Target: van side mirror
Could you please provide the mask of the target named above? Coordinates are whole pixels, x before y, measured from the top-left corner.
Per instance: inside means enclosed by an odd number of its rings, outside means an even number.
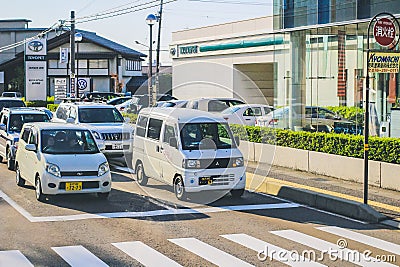
[[[103,143],[99,143],[97,144],[100,151],[100,152],[104,152],[105,150],[105,144]]]
[[[36,152],[37,150],[37,148],[35,144],[26,144],[25,147],[26,150],[29,151]]]
[[[170,137],[169,140],[169,144],[171,147],[178,148],[177,141],[178,140],[174,137]]]
[[[6,131],[6,125],[4,124],[0,124],[0,130]]]
[[[240,144],[240,140],[239,136],[234,136],[234,140],[237,146],[241,145]]]

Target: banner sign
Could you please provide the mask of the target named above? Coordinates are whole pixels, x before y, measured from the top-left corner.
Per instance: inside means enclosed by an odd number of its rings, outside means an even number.
[[[59,58],[60,56],[59,62],[62,63],[68,63],[68,52],[69,54],[68,48],[60,48],[60,54]]]
[[[25,84],[26,92],[25,96],[27,101],[42,100],[46,101],[47,93],[47,63],[46,59],[47,51],[47,39],[35,39],[25,43]]]
[[[65,98],[67,95],[67,79],[65,78],[56,78],[54,79],[55,83],[55,101],[60,101],[60,99]]]
[[[368,60],[368,64],[369,72],[374,73],[399,73],[400,53],[375,52],[370,52]]]

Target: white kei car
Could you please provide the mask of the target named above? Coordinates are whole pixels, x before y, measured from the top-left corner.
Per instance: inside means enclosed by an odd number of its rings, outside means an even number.
[[[273,107],[268,105],[262,104],[243,104],[239,105],[233,106],[222,111],[222,116],[226,119],[229,124],[236,124],[247,125],[252,126],[257,125],[257,118],[264,116],[272,111]]]
[[[101,153],[91,132],[86,128],[80,125],[60,123],[36,122],[24,124],[19,141],[19,147],[16,154],[16,161],[15,165],[16,173],[16,184],[22,187],[26,181],[35,186],[36,198],[40,201],[44,201],[47,195],[65,194],[72,193],[96,193],[99,198],[107,198],[111,189],[111,176],[108,163],[106,157]]]

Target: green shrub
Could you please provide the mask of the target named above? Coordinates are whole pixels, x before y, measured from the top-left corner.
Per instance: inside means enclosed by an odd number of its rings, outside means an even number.
[[[52,96],[47,96],[47,104],[54,104],[54,98],[56,97]]]
[[[38,100],[36,101],[25,101],[26,106],[29,107],[45,107],[47,106],[47,102],[46,101]]]
[[[241,140],[259,143],[263,143],[300,149],[358,158],[363,158],[364,154],[364,137],[360,135],[329,133],[297,131],[270,128],[266,127],[253,126],[231,125],[231,129],[234,135],[239,136]],[[396,138],[392,138],[370,137],[369,142],[369,159],[379,161],[400,164],[400,139]]]
[[[130,118],[130,122],[129,123],[135,124],[137,119],[138,115],[133,113],[126,113],[122,112],[121,114],[122,114],[124,118]]]
[[[48,109],[53,112],[55,112],[57,108],[59,105],[60,104],[47,104],[47,109]]]
[[[326,108],[338,114],[342,117],[349,120],[356,122],[358,124],[363,125],[364,121],[364,110],[361,108],[357,107],[337,106],[328,106],[324,108]]]

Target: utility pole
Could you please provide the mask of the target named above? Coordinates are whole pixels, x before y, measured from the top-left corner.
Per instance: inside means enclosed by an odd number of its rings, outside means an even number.
[[[73,95],[75,96],[73,97],[77,97],[76,93],[75,76],[75,12],[73,11],[71,11],[71,22],[70,41],[70,55],[71,63],[70,84],[70,94]]]
[[[160,0],[160,8],[159,13],[157,18],[158,22],[158,33],[157,40],[156,59],[156,73],[154,91],[155,91],[154,94],[157,95],[157,94],[160,90],[159,82],[159,78],[160,60],[160,48],[161,30],[162,15],[163,5],[163,0]]]

